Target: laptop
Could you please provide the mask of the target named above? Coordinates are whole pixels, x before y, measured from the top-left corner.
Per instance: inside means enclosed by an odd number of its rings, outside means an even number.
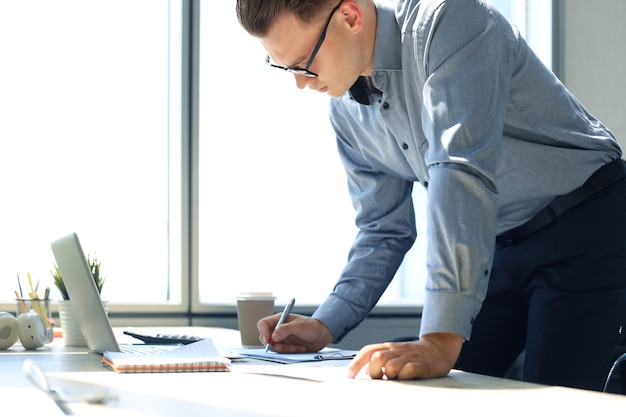
[[[154,345],[146,344],[120,345],[117,341],[106,313],[83,251],[77,233],[73,233],[51,242],[52,250],[60,271],[78,323],[88,346],[90,350],[102,354],[107,351],[111,352],[156,353],[173,349],[181,346],[169,345]]]

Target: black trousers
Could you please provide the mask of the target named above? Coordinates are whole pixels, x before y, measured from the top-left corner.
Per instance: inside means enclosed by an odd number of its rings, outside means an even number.
[[[465,343],[455,368],[493,376],[504,376],[521,352],[525,351],[523,380],[548,385],[559,385],[601,391],[615,356],[615,351],[621,340],[622,328],[626,333],[626,182],[619,181],[559,216],[553,223],[521,241],[498,243],[486,298],[473,326],[471,339]]]

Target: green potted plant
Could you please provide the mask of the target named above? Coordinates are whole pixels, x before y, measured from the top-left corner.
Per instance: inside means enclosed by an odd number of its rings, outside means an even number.
[[[87,257],[87,263],[97,288],[97,289],[100,294],[105,281],[105,277],[101,273],[101,263],[98,259],[95,253],[92,259],[89,254]],[[61,273],[56,263],[54,263],[51,272],[56,287],[64,300],[69,300],[69,296],[65,287]]]
[[[54,262],[51,272],[55,286],[63,299],[58,301],[59,315],[65,345],[70,346],[85,346],[87,345],[77,321],[60,271],[57,264]],[[87,257],[87,263],[97,289],[100,294],[106,278],[101,274],[101,263],[94,253],[93,259],[89,254]],[[106,304],[104,301],[102,305],[106,308]]]

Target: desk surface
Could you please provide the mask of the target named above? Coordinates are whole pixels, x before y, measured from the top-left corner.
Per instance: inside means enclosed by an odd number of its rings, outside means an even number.
[[[77,395],[105,389],[117,397],[116,402],[106,405],[71,404],[72,410],[78,415],[135,416],[289,416],[380,416],[399,411],[407,411],[411,416],[421,412],[441,411],[443,415],[472,412],[485,416],[552,416],[559,415],[578,416],[601,415],[603,411],[618,412],[626,409],[626,397],[558,387],[549,387],[455,371],[446,377],[432,380],[401,381],[371,380],[365,377],[352,379],[345,377],[347,361],[330,361],[313,364],[281,365],[252,360],[233,361],[231,373],[117,374],[101,366],[101,356],[81,348],[65,347],[60,340],[30,353],[17,346],[7,351],[0,351],[0,398],[13,404],[26,404],[21,415],[54,416],[63,415],[58,407],[42,392],[32,387],[22,370],[23,361],[27,358],[33,359],[46,372],[52,387]],[[225,329],[203,328],[185,328],[187,332],[211,337],[218,346],[231,346],[239,342],[238,332]],[[128,342],[120,337],[120,343]]]

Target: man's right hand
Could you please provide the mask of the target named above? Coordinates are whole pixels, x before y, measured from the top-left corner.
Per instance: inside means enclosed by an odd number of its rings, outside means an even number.
[[[259,339],[264,345],[269,342],[273,351],[281,353],[293,353],[316,352],[332,342],[332,335],[329,329],[323,323],[316,319],[300,315],[290,314],[286,321],[277,330],[275,327],[279,320],[281,313],[276,314],[262,319],[256,324],[260,334]]]

